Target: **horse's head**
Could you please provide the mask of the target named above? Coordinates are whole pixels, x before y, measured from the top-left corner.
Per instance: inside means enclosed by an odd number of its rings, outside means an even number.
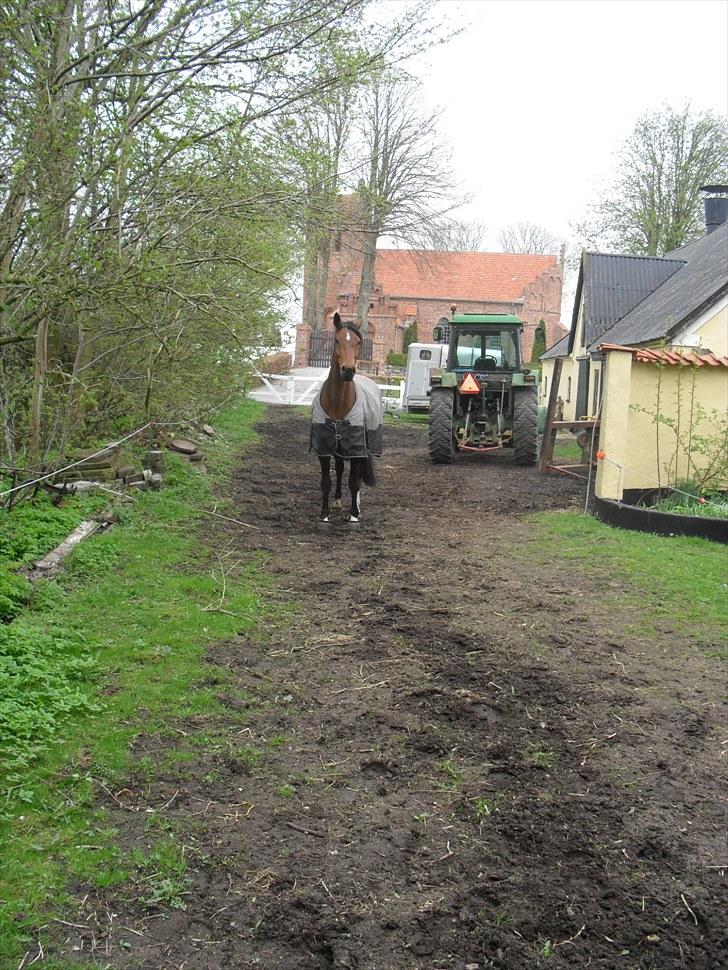
[[[344,382],[353,380],[356,370],[356,365],[362,342],[360,331],[352,324],[344,324],[338,312],[334,314],[335,337],[334,348],[334,361],[339,368],[341,378]]]

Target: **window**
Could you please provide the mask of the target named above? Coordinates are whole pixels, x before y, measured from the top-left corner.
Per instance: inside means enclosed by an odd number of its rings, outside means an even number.
[[[432,357],[432,352],[429,350],[423,350],[425,349],[419,351],[419,358],[422,360],[430,360]]]
[[[598,412],[599,402],[600,371],[595,369],[593,372],[594,386],[592,412],[592,416],[596,416]]]
[[[512,370],[518,368],[518,355],[517,334],[512,330],[486,331],[482,328],[478,328],[458,330],[455,340],[455,351],[452,359],[455,367],[472,368],[479,370]]]
[[[567,389],[566,402],[571,402],[571,393],[572,379],[569,375],[567,382]]]
[[[548,393],[548,376],[544,375],[543,380],[543,397],[547,399]]]

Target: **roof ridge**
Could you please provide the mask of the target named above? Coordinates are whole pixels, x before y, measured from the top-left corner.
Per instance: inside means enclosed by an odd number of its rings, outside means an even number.
[[[630,254],[608,253],[597,251],[585,250],[584,254],[590,256],[598,256],[619,259],[650,260],[656,261],[687,264],[688,260],[672,258],[665,256],[652,256],[637,254]]]

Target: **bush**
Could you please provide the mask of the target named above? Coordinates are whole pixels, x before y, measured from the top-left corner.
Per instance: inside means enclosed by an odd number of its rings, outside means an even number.
[[[390,351],[387,355],[386,361],[388,365],[395,367],[400,367],[402,368],[406,367],[407,359],[407,354]]]

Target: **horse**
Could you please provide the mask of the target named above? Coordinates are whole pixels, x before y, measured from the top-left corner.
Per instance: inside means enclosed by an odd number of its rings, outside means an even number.
[[[381,455],[383,408],[381,391],[373,381],[356,373],[356,365],[362,345],[362,337],[359,328],[351,323],[343,323],[338,312],[334,316],[334,343],[330,370],[312,407],[310,450],[317,454],[320,462],[322,503],[320,517],[322,523],[329,523],[329,497],[331,489],[330,461],[333,457],[336,473],[335,502],[340,508],[342,493],[342,481],[345,459],[350,463],[349,485],[351,500],[349,523],[358,525],[361,513],[361,483],[374,487],[376,481],[372,457]]]

